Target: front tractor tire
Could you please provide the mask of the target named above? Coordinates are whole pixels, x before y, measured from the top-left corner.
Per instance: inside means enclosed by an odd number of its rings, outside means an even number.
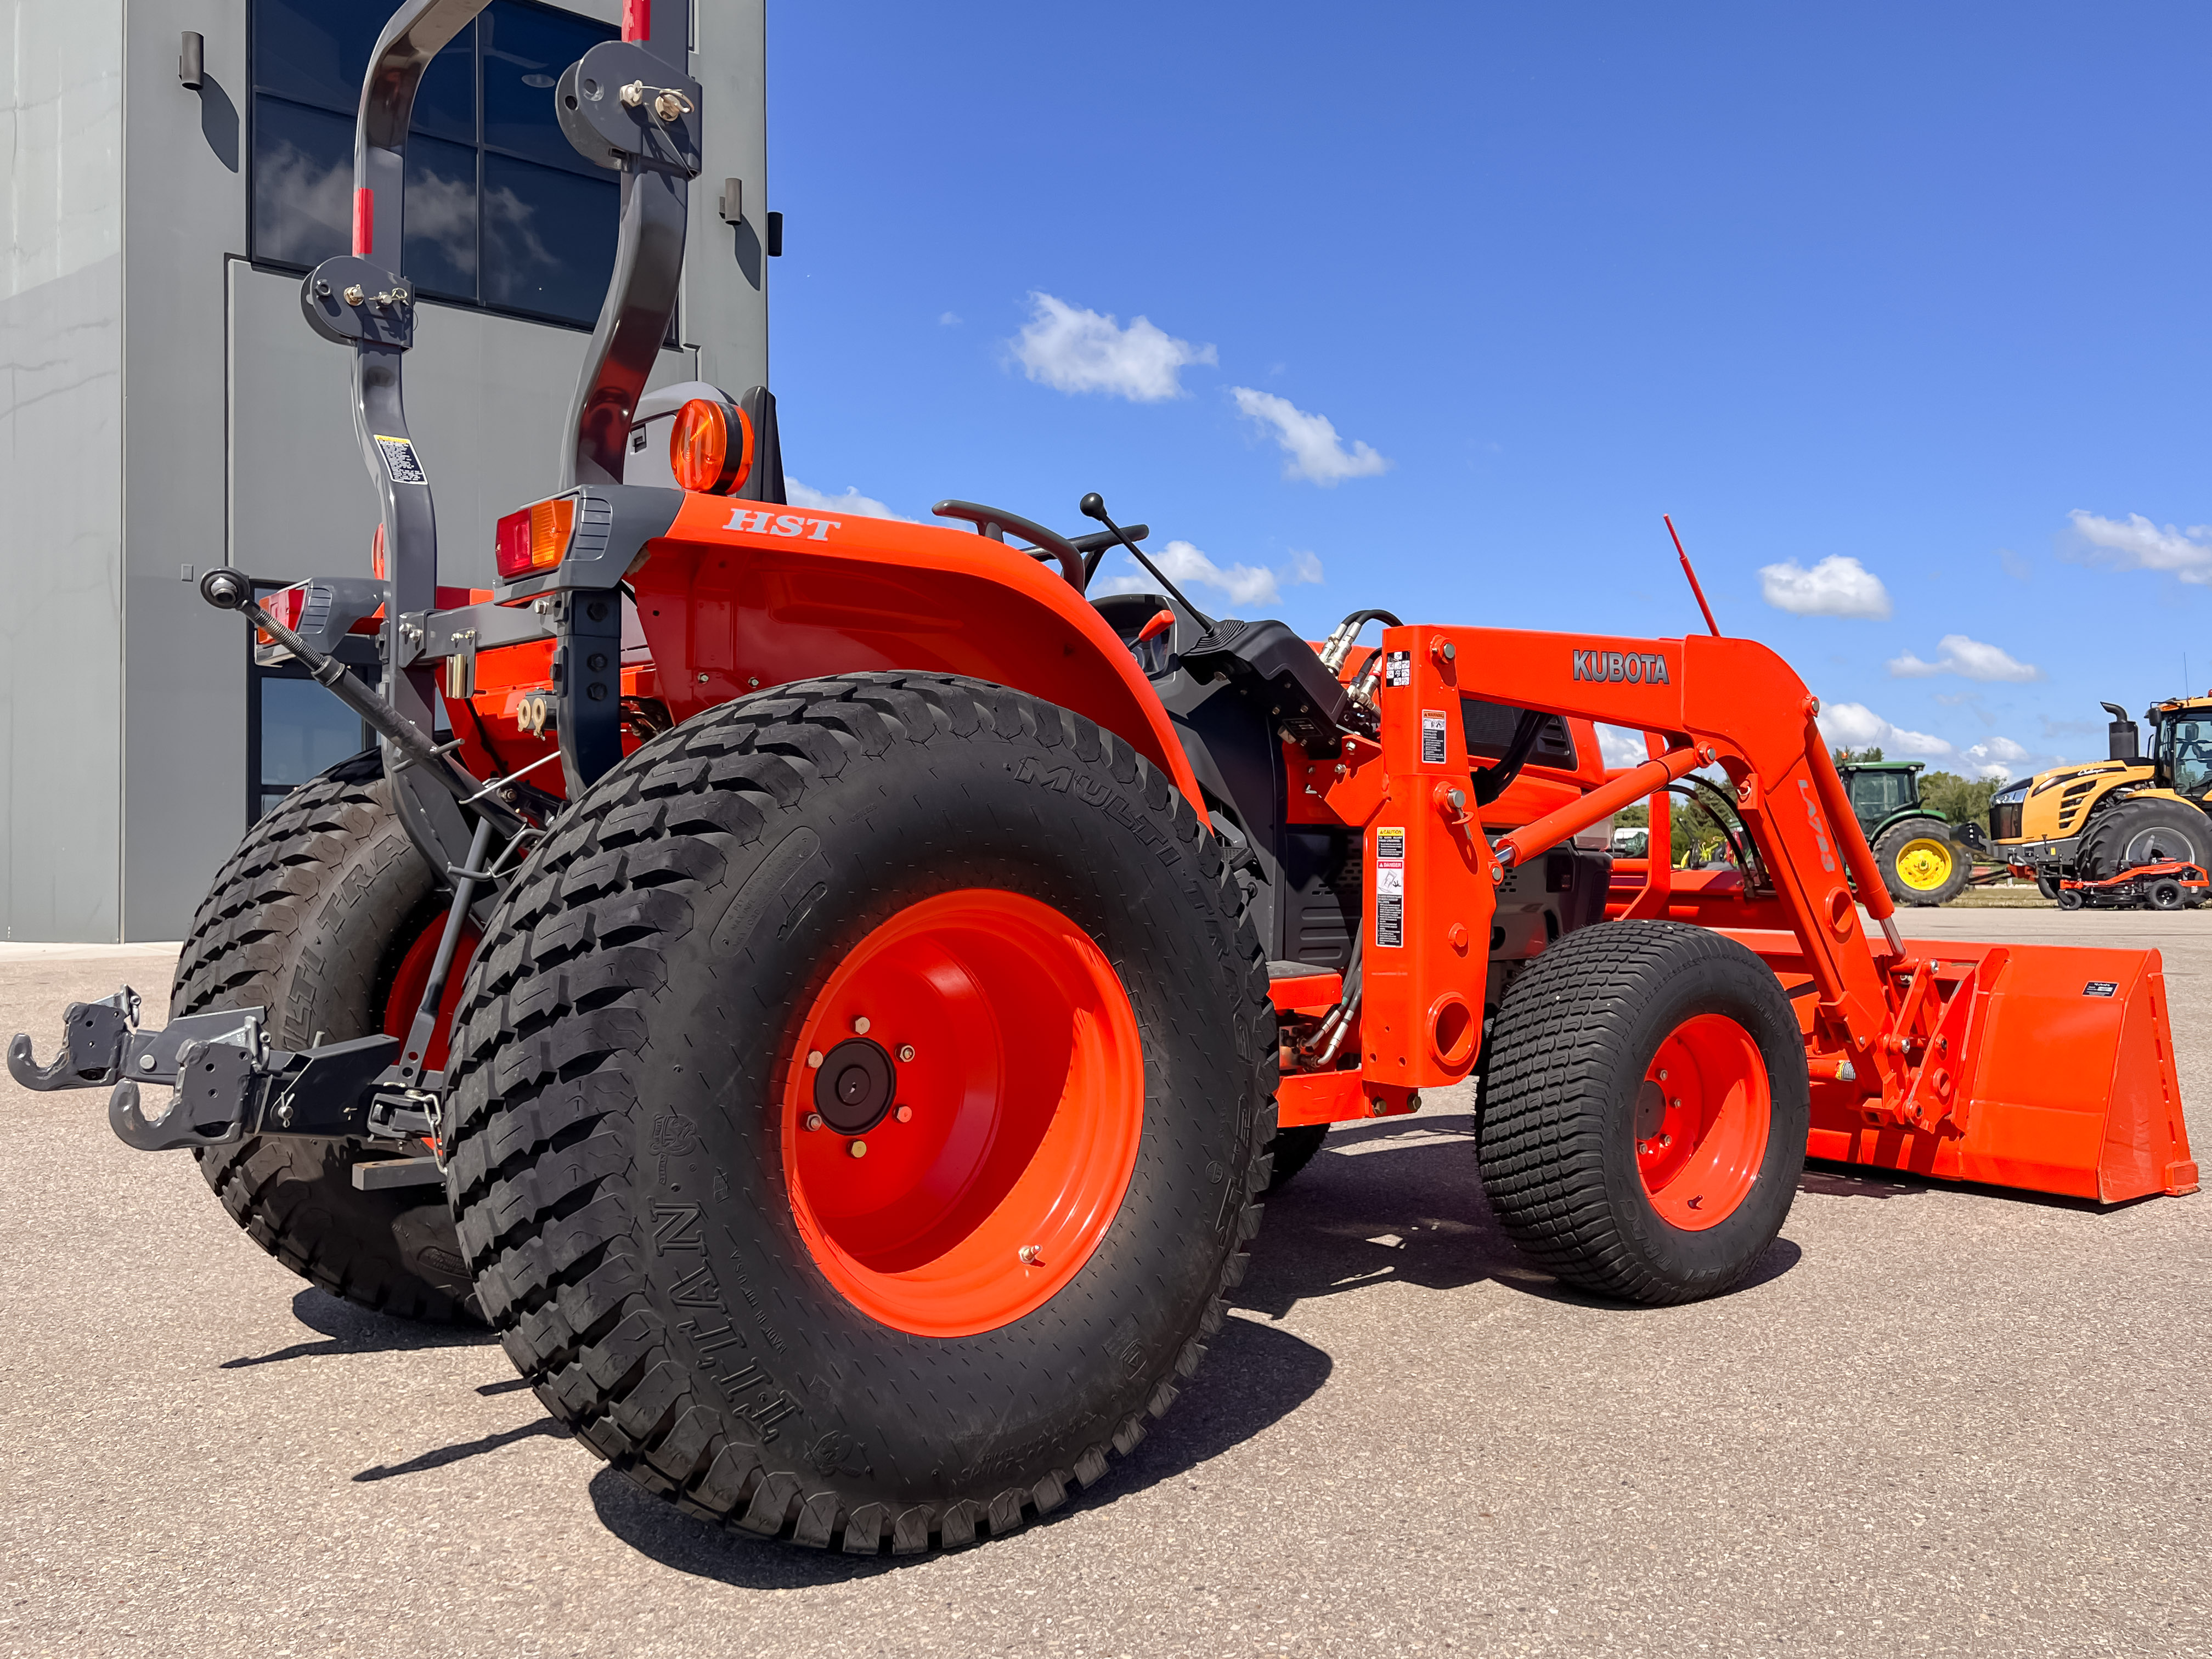
[[[1946,904],[1966,887],[1972,872],[1972,857],[1948,837],[1942,824],[1925,819],[1910,819],[1892,826],[1877,838],[1873,849],[1887,891],[1895,902],[1917,908]]]
[[[599,781],[532,859],[490,921],[457,1026],[451,1191],[483,1308],[550,1412],[643,1487],[743,1533],[864,1554],[916,1553],[1014,1531],[1129,1452],[1193,1372],[1244,1269],[1274,1127],[1276,1036],[1262,951],[1206,824],[1165,776],[1111,734],[1038,699],[951,676],[876,673],[799,683],[716,708],[655,739]]]
[[[254,825],[216,877],[191,923],[172,990],[171,1018],[211,1009],[263,1007],[276,1045],[295,1049],[386,1030],[388,1007],[412,978],[419,996],[422,936],[442,918],[441,890],[397,817],[377,752],[372,750],[343,762],[284,797]],[[352,1168],[367,1152],[361,1141],[249,1136],[234,1144],[196,1150],[203,1175],[239,1225],[274,1258],[329,1293],[382,1312],[440,1322],[473,1321],[472,1290],[441,1188],[428,1184],[362,1192],[352,1184]]]
[[[1575,931],[1548,948],[1510,987],[1499,1010],[1477,1143],[1483,1179],[1494,1212],[1521,1249],[1567,1285],[1624,1300],[1657,1306],[1716,1295],[1740,1281],[1773,1243],[1790,1207],[1804,1160],[1810,1088],[1799,1024],[1774,972],[1746,947],[1711,931],[1675,922],[1620,921]]]

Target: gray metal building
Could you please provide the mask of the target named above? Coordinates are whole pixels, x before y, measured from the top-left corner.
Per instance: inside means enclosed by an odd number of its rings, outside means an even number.
[[[377,509],[350,424],[349,354],[313,336],[299,312],[300,274],[349,244],[352,109],[386,4],[376,0],[0,0],[0,179],[8,226],[0,296],[0,938],[17,941],[179,939],[210,878],[265,800],[362,745],[357,723],[311,681],[251,670],[246,630],[199,600],[191,577],[222,562],[279,583],[316,574],[368,574]],[[440,507],[441,582],[488,586],[496,517],[556,488],[565,417],[613,255],[617,185],[570,149],[553,121],[552,80],[590,44],[618,33],[622,0],[495,0],[428,70],[415,116],[404,270],[423,300],[406,368],[408,414]],[[734,391],[767,380],[764,0],[692,0],[692,72],[703,86],[705,152],[678,318],[654,383],[703,379]],[[179,63],[186,31],[204,40],[202,86],[182,85]]]

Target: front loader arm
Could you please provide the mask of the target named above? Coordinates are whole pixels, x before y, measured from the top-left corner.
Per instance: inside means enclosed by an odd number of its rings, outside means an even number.
[[[1774,889],[1758,908],[1762,930],[1810,976],[1817,991],[1816,1044],[1844,1054],[1863,1088],[1901,1104],[1910,1089],[1909,1067],[1888,1042],[1899,1000],[1891,979],[1905,952],[1890,919],[1893,909],[1814,721],[1818,702],[1780,657],[1753,641],[1701,636],[1676,640],[1609,638],[1497,629],[1409,626],[1385,630],[1379,782],[1354,775],[1341,781],[1331,798],[1347,820],[1367,827],[1370,871],[1395,869],[1376,832],[1403,836],[1403,945],[1376,950],[1386,966],[1369,968],[1370,1024],[1414,1034],[1412,1056],[1370,1053],[1369,1080],[1412,1086],[1451,1080],[1455,1060],[1435,1035],[1450,988],[1479,984],[1480,955],[1451,942],[1451,927],[1487,927],[1488,910],[1463,890],[1470,873],[1486,884],[1693,769],[1714,765],[1725,774]],[[1462,696],[1639,730],[1653,736],[1656,757],[1572,804],[1490,842],[1473,827],[1462,796],[1471,763],[1462,742],[1457,706]],[[1878,947],[1859,924],[1862,903],[1885,932]],[[1407,984],[1388,977],[1402,965]]]

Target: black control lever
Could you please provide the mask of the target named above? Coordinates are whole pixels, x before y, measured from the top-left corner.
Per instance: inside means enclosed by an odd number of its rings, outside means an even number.
[[[1129,533],[1114,523],[1105,508],[1102,495],[1094,490],[1081,498],[1078,509],[1085,516],[1104,524],[1111,533],[1153,577],[1159,581],[1169,594],[1209,633],[1216,624],[1195,607],[1138,547]]]

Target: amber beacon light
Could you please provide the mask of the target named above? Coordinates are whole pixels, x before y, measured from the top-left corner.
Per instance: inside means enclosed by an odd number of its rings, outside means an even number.
[[[670,444],[671,467],[679,488],[690,492],[726,495],[743,486],[750,472],[755,455],[755,434],[750,421],[741,409],[717,398],[694,398],[684,405],[672,425]]]

